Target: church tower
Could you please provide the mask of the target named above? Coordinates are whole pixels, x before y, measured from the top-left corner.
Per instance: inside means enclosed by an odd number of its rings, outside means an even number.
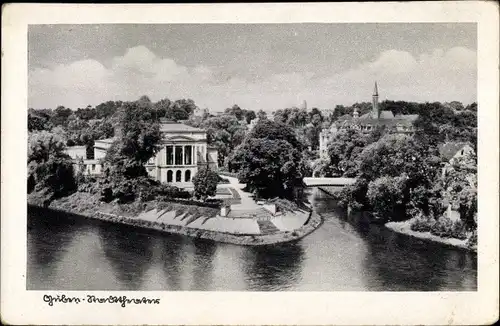
[[[374,119],[378,119],[380,115],[380,113],[378,103],[378,91],[377,82],[375,82],[374,91],[372,97],[372,116]]]

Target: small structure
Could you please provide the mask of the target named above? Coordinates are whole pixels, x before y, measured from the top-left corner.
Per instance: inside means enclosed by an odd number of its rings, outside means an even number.
[[[225,202],[221,208],[220,215],[220,216],[225,217],[227,217],[230,211],[231,211],[231,207],[230,204],[226,203]]]

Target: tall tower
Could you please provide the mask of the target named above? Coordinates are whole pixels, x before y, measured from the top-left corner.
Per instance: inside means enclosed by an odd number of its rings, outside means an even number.
[[[372,116],[374,119],[378,119],[380,115],[380,113],[378,103],[378,91],[377,82],[375,82],[374,91],[372,97]]]

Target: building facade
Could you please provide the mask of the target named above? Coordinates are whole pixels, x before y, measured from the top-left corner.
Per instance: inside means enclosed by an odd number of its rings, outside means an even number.
[[[377,84],[375,81],[374,91],[372,97],[372,111],[360,116],[357,108],[355,108],[352,116],[347,114],[338,118],[330,127],[322,130],[319,139],[319,145],[320,156],[326,156],[327,154],[328,145],[337,132],[344,129],[355,129],[367,133],[383,126],[388,132],[399,133],[413,134],[415,131],[413,123],[418,117],[418,115],[394,115],[392,111],[388,110],[380,110],[378,101],[379,97]]]
[[[162,137],[160,144],[160,149],[155,156],[148,161],[145,166],[146,170],[150,177],[164,183],[170,183],[181,187],[185,186],[188,187],[192,186],[192,179],[199,169],[208,167],[216,170],[218,167],[218,153],[215,147],[208,146],[206,131],[180,123],[167,121],[162,121],[160,125],[160,130]],[[92,164],[98,162],[94,169],[95,173],[88,174],[99,174],[102,168],[101,163],[112,144],[115,139],[111,138],[110,139],[96,140],[94,147],[94,160],[83,160],[90,163],[90,167],[86,166],[84,171],[92,171]]]

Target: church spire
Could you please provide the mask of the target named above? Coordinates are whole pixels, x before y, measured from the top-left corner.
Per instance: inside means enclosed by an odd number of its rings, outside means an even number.
[[[374,91],[373,95],[372,96],[372,118],[375,119],[379,119],[380,115],[380,113],[378,103],[378,91],[377,82],[375,82]]]

